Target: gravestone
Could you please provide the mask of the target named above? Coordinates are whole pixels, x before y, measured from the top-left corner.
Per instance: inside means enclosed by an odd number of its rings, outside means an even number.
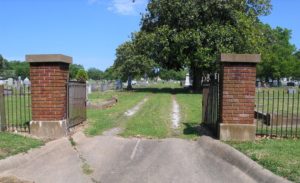
[[[9,86],[13,86],[14,82],[13,78],[8,78],[7,81],[7,85]]]
[[[26,77],[24,80],[24,85],[26,86],[30,86],[31,84],[30,80]]]
[[[288,94],[296,94],[297,93],[297,89],[295,88],[288,88]]]
[[[116,90],[121,90],[122,88],[122,81],[120,80],[116,80]]]
[[[186,74],[185,85],[183,86],[187,87],[191,86],[190,81],[189,73]]]

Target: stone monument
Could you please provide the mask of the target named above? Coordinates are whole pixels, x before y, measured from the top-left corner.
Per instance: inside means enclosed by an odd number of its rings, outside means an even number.
[[[185,85],[183,86],[187,87],[191,86],[190,82],[190,78],[189,73],[186,74]]]

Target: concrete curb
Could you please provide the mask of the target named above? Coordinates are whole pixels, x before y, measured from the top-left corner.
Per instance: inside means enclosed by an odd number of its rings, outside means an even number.
[[[252,160],[248,157],[232,147],[217,140],[215,140],[210,137],[206,136],[202,136],[198,141],[198,143],[204,150],[217,157],[238,168],[256,181],[262,183],[289,183],[291,182],[281,177],[274,174],[257,163]]]

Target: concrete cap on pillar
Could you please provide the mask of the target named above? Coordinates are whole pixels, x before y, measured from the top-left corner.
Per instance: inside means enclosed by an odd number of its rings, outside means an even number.
[[[220,62],[224,62],[239,63],[259,63],[261,60],[261,55],[259,54],[221,54]]]
[[[26,55],[26,61],[32,63],[49,62],[59,62],[71,64],[72,62],[72,57],[66,56],[67,55],[57,54],[37,54],[33,55]]]

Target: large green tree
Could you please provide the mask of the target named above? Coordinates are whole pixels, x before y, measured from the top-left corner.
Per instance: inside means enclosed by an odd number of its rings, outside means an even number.
[[[4,67],[4,59],[0,53],[0,72]]]
[[[255,53],[259,52],[259,45],[263,42],[261,31],[259,28],[260,24],[258,17],[269,14],[271,9],[270,0],[231,0],[229,1],[219,0],[149,0],[147,11],[143,16],[141,23],[142,26],[141,31],[136,37],[135,41],[142,46],[138,47],[140,53],[156,61],[161,66],[167,69],[172,69],[179,70],[186,67],[189,67],[193,77],[193,85],[197,90],[199,87],[201,75],[216,70],[216,61],[220,52],[243,53]]]
[[[136,77],[137,76],[141,76],[150,72],[153,70],[154,66],[153,60],[149,59],[150,58],[144,55],[136,53],[136,46],[133,41],[128,41],[118,47],[116,51],[116,59],[113,67],[118,77],[124,81],[124,80],[128,80],[127,90],[132,88],[131,82],[132,78]]]
[[[113,67],[114,66],[112,66],[108,68],[104,71],[103,75],[103,79],[108,80],[115,80],[117,78],[116,73]]]
[[[295,79],[300,80],[300,50],[297,51],[293,54],[295,62],[294,61],[293,68],[293,74],[294,78],[297,78]]]
[[[262,28],[265,42],[261,46],[262,58],[262,62],[258,66],[258,71],[257,73],[259,77],[264,79],[267,81],[270,79],[274,80],[278,80],[283,77],[296,77],[298,70],[297,72],[298,63],[294,54],[296,51],[296,46],[290,43],[291,35],[291,31],[280,27],[273,29],[268,25],[262,25]]]
[[[184,80],[186,75],[186,71],[184,70],[177,71],[175,70],[160,69],[159,73],[159,77],[164,80],[175,80],[179,81],[180,80]]]

